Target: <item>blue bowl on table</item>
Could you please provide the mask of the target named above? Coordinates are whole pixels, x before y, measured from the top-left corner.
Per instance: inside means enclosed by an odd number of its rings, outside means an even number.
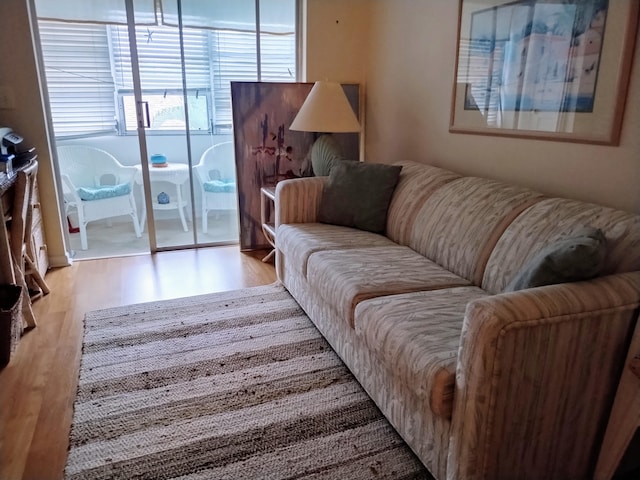
[[[154,166],[166,166],[167,162],[167,157],[163,154],[152,154],[150,158],[151,165]]]

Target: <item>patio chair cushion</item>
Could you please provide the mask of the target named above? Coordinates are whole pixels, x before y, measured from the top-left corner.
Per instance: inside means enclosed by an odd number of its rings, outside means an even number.
[[[91,201],[128,195],[131,191],[131,187],[129,183],[122,183],[124,184],[109,185],[105,185],[97,187],[77,187],[77,193],[81,200],[86,201]]]
[[[235,181],[229,180],[211,180],[203,183],[203,187],[206,192],[221,193],[236,192],[236,185]]]

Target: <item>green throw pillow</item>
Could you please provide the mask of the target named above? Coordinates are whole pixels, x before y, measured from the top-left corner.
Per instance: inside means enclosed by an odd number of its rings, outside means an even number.
[[[318,218],[320,222],[352,227],[381,234],[385,230],[388,207],[402,167],[382,164],[373,164],[354,161],[342,161],[333,165],[323,195]]]
[[[513,291],[546,285],[586,280],[597,276],[602,269],[606,255],[606,238],[600,229],[587,227],[570,237],[562,239],[546,247],[532,258],[515,277],[506,288],[505,292]]]

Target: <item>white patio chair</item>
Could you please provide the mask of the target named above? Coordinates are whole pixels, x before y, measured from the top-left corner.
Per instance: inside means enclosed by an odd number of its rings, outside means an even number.
[[[235,158],[233,142],[226,142],[209,147],[202,155],[198,164],[193,167],[202,193],[202,233],[208,233],[208,212],[213,211],[217,212],[224,211],[237,211],[237,203],[235,163]]]
[[[124,166],[106,151],[92,147],[79,145],[58,146],[58,158],[62,180],[66,215],[73,209],[77,210],[82,249],[87,250],[88,246],[86,226],[90,222],[125,215],[129,215],[132,219],[136,237],[140,238],[141,234],[133,191],[133,185],[136,167],[132,166]]]

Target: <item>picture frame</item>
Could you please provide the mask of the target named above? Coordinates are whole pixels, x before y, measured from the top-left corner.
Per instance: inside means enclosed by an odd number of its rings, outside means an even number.
[[[458,36],[449,132],[456,133],[490,135],[610,145],[618,145],[619,141],[637,33],[640,1],[630,0],[459,0]]]

